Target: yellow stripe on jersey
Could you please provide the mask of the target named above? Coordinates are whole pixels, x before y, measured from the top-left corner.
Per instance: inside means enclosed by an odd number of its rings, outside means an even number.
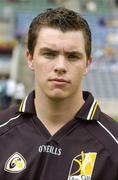
[[[28,96],[26,96],[22,101],[20,107],[19,108],[19,112],[25,112],[26,103]]]
[[[95,114],[96,110],[98,104],[96,100],[94,99],[93,103],[92,103],[91,107],[87,116],[87,120],[92,120]]]
[[[98,104],[97,102],[96,102],[93,108],[90,118],[90,120],[93,120],[93,118],[95,114]]]
[[[22,100],[22,101],[19,108],[19,112],[22,112],[23,104],[24,104],[24,100]]]

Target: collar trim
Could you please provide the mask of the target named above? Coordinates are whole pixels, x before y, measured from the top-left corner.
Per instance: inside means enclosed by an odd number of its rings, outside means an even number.
[[[25,109],[28,96],[24,97],[26,98],[21,102],[19,109],[19,112],[25,112]]]
[[[98,104],[96,100],[94,98],[94,100],[88,114],[87,119],[88,120],[93,120],[93,118],[96,112],[96,110],[98,106]]]

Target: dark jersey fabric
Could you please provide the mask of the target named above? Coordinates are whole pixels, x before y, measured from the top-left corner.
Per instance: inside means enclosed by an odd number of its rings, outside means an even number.
[[[85,102],[81,109],[77,113],[73,119],[71,120],[52,136],[46,128],[37,117],[36,115],[34,103],[35,94],[33,90],[24,100],[19,107],[14,107],[4,111],[0,113],[0,180],[118,180],[118,123],[113,120],[108,116],[101,111],[97,102],[89,92],[83,92],[83,95]]]

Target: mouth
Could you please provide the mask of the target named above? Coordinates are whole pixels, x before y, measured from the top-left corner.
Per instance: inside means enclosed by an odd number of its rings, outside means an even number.
[[[62,79],[64,78],[55,78],[48,80],[51,81],[63,83],[70,83],[70,81],[68,80]]]

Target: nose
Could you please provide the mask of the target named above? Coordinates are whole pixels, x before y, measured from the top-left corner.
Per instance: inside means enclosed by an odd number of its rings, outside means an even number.
[[[54,72],[60,74],[65,74],[67,72],[66,61],[64,57],[58,57],[58,60],[57,58],[56,63],[54,68]]]

